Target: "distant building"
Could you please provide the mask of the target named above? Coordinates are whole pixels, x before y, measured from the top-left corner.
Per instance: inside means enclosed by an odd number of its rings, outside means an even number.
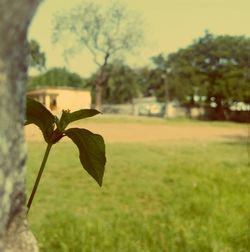
[[[90,108],[91,106],[91,94],[89,90],[75,89],[77,88],[67,87],[45,87],[41,88],[38,88],[27,92],[27,96],[31,97],[31,98],[35,99],[45,105],[49,110],[57,112],[61,112],[64,109],[69,109],[72,111],[84,108]]]
[[[153,116],[164,116],[166,104],[157,102],[157,98],[154,96],[150,97],[146,97],[138,98],[133,99],[134,113],[134,115]]]

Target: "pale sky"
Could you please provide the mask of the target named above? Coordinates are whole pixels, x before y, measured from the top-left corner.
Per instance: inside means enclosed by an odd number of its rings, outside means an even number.
[[[142,47],[135,55],[131,55],[127,58],[127,62],[133,66],[142,66],[148,64],[150,57],[163,53],[165,54],[177,51],[179,48],[183,48],[189,45],[196,38],[203,36],[205,30],[217,35],[225,34],[250,36],[250,0],[121,0],[128,8],[137,12],[142,16],[144,22],[146,41],[146,46]],[[40,6],[34,18],[29,30],[29,39],[34,39],[38,41],[42,49],[46,54],[48,68],[56,66],[65,66],[61,47],[52,45],[51,40],[51,22],[55,13],[68,10],[78,4],[82,0],[44,0]],[[70,70],[79,73],[82,77],[87,77],[97,69],[89,53],[86,51],[70,60],[67,66]],[[108,2],[111,0],[95,0],[98,2]]]

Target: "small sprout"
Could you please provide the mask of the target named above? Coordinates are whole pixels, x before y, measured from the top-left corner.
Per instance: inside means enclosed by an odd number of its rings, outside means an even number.
[[[66,129],[71,122],[82,119],[94,116],[100,113],[100,112],[94,109],[83,109],[72,112],[69,110],[63,110],[60,119],[52,114],[49,110],[40,103],[32,99],[27,97],[26,116],[25,125],[34,124],[38,126],[42,132],[44,139],[47,143],[47,147],[39,172],[33,189],[27,205],[29,211],[43,171],[52,145],[60,141],[60,139],[66,136],[70,138],[76,145],[79,151],[79,155],[80,161],[83,167],[96,181],[101,187],[103,178],[106,160],[105,151],[105,144],[102,136],[95,134],[90,131],[85,129],[75,128]]]

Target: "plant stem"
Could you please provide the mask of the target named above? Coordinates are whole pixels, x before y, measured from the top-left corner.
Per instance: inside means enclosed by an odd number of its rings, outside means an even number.
[[[45,165],[49,155],[49,153],[53,144],[49,143],[48,143],[43,159],[41,164],[40,169],[38,174],[32,191],[27,204],[27,215],[29,211],[34,197],[42,175]]]

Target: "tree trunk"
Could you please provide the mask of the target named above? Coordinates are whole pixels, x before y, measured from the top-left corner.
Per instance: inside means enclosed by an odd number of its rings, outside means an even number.
[[[105,68],[104,68],[99,71],[101,71],[99,75],[96,80],[95,91],[95,109],[101,111],[102,107],[103,89],[108,80],[108,74]]]
[[[0,251],[13,252],[34,251],[38,251],[37,245],[32,233],[28,231],[26,218],[25,197],[25,169],[26,151],[23,134],[23,127],[25,112],[25,89],[27,65],[27,43],[26,39],[27,29],[40,0],[22,0],[16,1],[4,0],[0,0],[0,15],[1,19],[0,26],[0,35],[1,39],[0,46],[0,139]]]
[[[103,91],[102,93],[103,90],[102,83],[100,83],[97,79],[95,89],[95,109],[99,110],[100,111],[101,111],[102,105],[102,95]]]
[[[104,58],[104,62],[103,63],[100,67],[99,73],[97,76],[96,82],[95,85],[95,109],[101,111],[102,106],[103,90],[104,87],[108,80],[109,76],[107,66],[110,55],[108,52],[107,52]]]
[[[218,99],[217,98],[216,105],[217,105],[215,111],[216,115],[216,119],[219,120],[229,120],[228,108],[225,108],[223,105],[222,100]]]

